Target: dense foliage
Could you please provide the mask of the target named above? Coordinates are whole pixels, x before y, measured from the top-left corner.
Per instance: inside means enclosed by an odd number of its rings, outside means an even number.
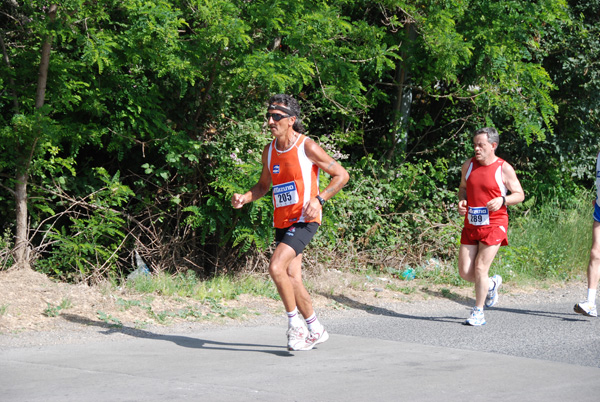
[[[470,154],[470,133],[479,126],[494,125],[501,133],[501,155],[514,164],[522,178],[529,202],[522,207],[526,210],[551,197],[567,205],[581,186],[589,187],[592,160],[597,150],[600,82],[599,1],[502,1],[302,0],[289,1],[249,0],[132,0],[82,1],[8,0],[0,6],[2,61],[0,68],[0,202],[4,250],[21,222],[27,222],[28,258],[41,270],[65,279],[86,280],[130,271],[136,249],[156,271],[194,270],[205,275],[243,266],[246,256],[272,244],[271,203],[268,196],[238,212],[229,206],[230,194],[247,190],[260,174],[260,151],[269,139],[263,120],[266,99],[274,93],[289,93],[301,100],[307,132],[351,172],[351,182],[328,206],[323,227],[314,243],[334,253],[368,254],[372,262],[384,250],[401,258],[418,259],[428,256],[452,259],[459,223],[454,204],[460,165]],[[40,104],[40,50],[45,42],[51,44],[45,91]],[[27,183],[27,211],[19,207],[19,193]],[[5,252],[3,264],[13,263]]]

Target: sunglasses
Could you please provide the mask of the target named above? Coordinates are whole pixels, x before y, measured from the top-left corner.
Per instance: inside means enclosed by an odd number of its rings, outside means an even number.
[[[282,114],[269,113],[267,112],[265,116],[268,122],[268,120],[272,117],[275,122],[279,122],[281,119],[291,117],[290,115]]]

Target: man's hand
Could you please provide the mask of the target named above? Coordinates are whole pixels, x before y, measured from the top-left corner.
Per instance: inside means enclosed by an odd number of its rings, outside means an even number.
[[[247,200],[246,202],[245,194],[240,194],[234,193],[232,197],[231,202],[233,208],[238,209],[248,202]]]
[[[491,212],[494,212],[499,210],[503,205],[504,201],[503,197],[496,197],[488,202],[486,205],[487,209]]]
[[[465,200],[460,200],[458,204],[458,211],[461,216],[462,216],[466,215],[467,211],[467,201]]]
[[[322,210],[322,206],[318,200],[317,198],[313,197],[304,206],[304,216],[308,221],[313,220],[317,218]]]

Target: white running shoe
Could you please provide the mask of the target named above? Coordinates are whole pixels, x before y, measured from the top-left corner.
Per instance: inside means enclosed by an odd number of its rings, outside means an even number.
[[[301,350],[310,350],[315,346],[328,340],[329,338],[328,332],[323,328],[321,333],[314,331],[310,331],[306,339],[306,346]]]
[[[484,315],[483,309],[479,309],[478,307],[474,307],[469,318],[464,322],[465,325],[476,326],[481,326],[486,324],[486,321]]]
[[[303,326],[296,327],[290,326],[287,331],[286,335],[288,340],[288,350],[293,351],[303,350],[307,346],[306,339],[308,330]]]
[[[595,304],[591,304],[590,302],[586,301],[575,304],[574,309],[575,312],[583,315],[593,317],[597,317],[597,309]]]
[[[488,291],[488,293],[486,297],[485,306],[489,308],[495,305],[498,300],[498,293],[499,289],[502,284],[502,277],[499,275],[494,275],[491,279],[495,284],[494,288],[493,289]]]

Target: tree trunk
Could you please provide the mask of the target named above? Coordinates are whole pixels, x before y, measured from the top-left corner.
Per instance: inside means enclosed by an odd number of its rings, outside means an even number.
[[[29,268],[30,245],[28,239],[28,225],[27,196],[27,190],[28,174],[25,172],[21,173],[17,173],[15,189],[16,207],[16,239],[14,253],[15,261],[18,268]]]
[[[19,107],[18,98],[15,89],[15,85],[13,77],[9,75],[9,86],[11,94],[12,94],[14,111],[17,115],[19,112]],[[0,48],[2,49],[3,59],[7,66],[10,71],[12,69],[10,61],[4,40],[3,36],[0,32]]]
[[[29,175],[29,169],[34,153],[34,149],[38,143],[37,139],[43,133],[38,133],[37,137],[30,145],[30,151],[24,147],[21,153],[22,157],[21,162],[16,174],[15,196],[16,200],[16,234],[14,255],[17,268],[30,268],[30,263],[31,247],[28,236],[28,212],[27,205],[28,201],[27,190]],[[38,75],[38,83],[36,93],[35,108],[40,109],[44,104],[51,48],[53,38],[49,36],[45,40],[42,46],[41,57]],[[55,21],[57,9],[57,4],[50,5],[48,16],[51,22]]]
[[[408,122],[410,115],[410,111],[412,100],[412,91],[408,83],[410,78],[409,67],[406,61],[408,52],[404,51],[397,65],[395,79],[395,84],[397,89],[392,108],[393,120],[392,119],[394,137],[392,146],[388,154],[388,159],[393,159],[396,153],[404,153],[406,150],[408,130]],[[406,36],[409,44],[414,40],[416,33],[412,22],[405,25]]]
[[[46,88],[47,79],[51,48],[53,38],[50,35],[44,42],[42,47],[40,65],[38,75],[38,84],[36,94],[35,106],[37,110],[44,105]],[[51,22],[55,21],[57,9],[57,4],[50,5],[49,14],[49,18]]]

